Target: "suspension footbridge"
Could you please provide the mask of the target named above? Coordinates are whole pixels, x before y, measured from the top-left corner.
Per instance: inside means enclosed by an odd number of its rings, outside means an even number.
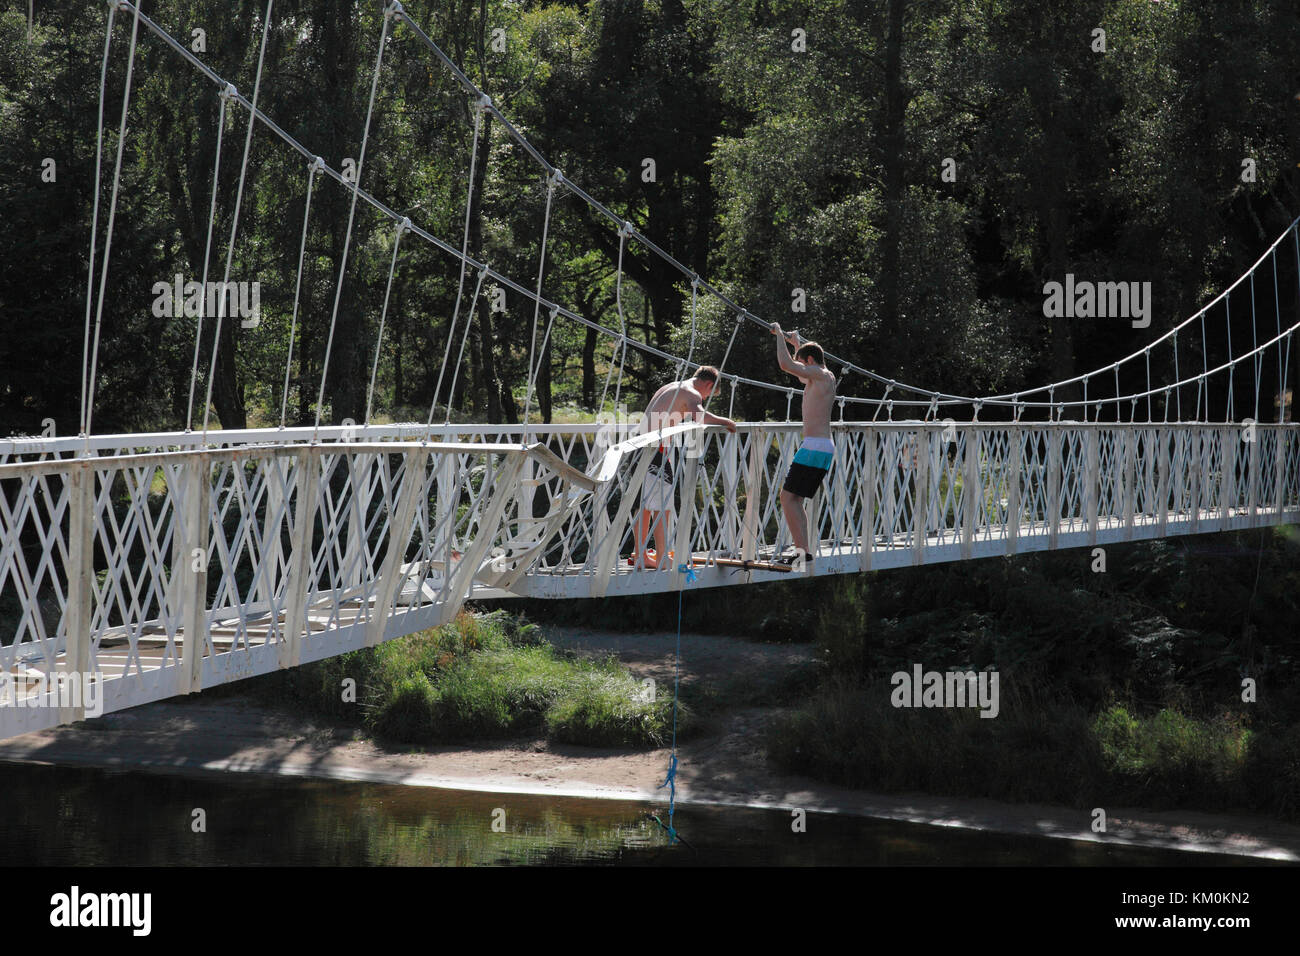
[[[87,284],[81,435],[0,440],[0,668],[12,705],[0,707],[0,738],[84,718],[85,699],[57,707],[22,706],[73,674],[94,674],[107,712],[335,656],[450,621],[469,599],[588,599],[671,591],[684,587],[730,588],[792,575],[745,564],[781,553],[789,542],[777,494],[802,437],[799,422],[741,422],[733,432],[688,421],[650,432],[602,417],[583,425],[530,422],[537,373],[555,322],[573,321],[609,337],[612,351],[604,394],[619,399],[622,359],[634,348],[672,364],[680,377],[696,367],[694,332],[699,296],[714,296],[735,320],[721,369],[720,391],[774,389],[791,407],[797,391],[726,371],[736,337],[769,327],[558,172],[395,2],[385,12],[355,177],[336,171],[257,108],[261,63],[249,99],[129,1],[109,6],[103,76],[118,34],[129,34],[127,78],[113,172],[96,197]],[[460,285],[440,375],[458,376],[473,306],[488,279],[525,297],[534,312],[522,424],[472,425],[444,421],[345,424],[322,423],[323,389],[312,426],[210,431],[211,370],[201,426],[174,433],[106,435],[93,433],[95,380],[136,45],[147,37],[174,50],[180,66],[197,69],[220,89],[220,131],[236,111],[247,117],[239,196],[255,126],[306,161],[305,240],[312,188],[331,179],[353,205],[364,203],[394,223],[393,262],[407,233],[459,261]],[[823,487],[806,503],[814,559],[796,575],[823,576],[1300,522],[1300,439],[1286,412],[1292,339],[1300,325],[1300,237],[1294,222],[1239,279],[1201,310],[1127,357],[1074,378],[1008,394],[967,396],[902,383],[828,353],[827,365],[863,377],[880,395],[837,398],[834,463]],[[366,148],[386,38],[397,29],[410,30],[463,87],[477,123],[488,112],[536,162],[548,188],[537,273],[532,289],[467,254],[476,150],[470,157],[465,234],[458,249],[363,189]],[[543,296],[551,198],[561,189],[587,203],[618,232],[620,291],[623,251],[632,241],[678,267],[690,289],[691,348],[676,357],[630,336],[619,305],[620,329],[607,328]],[[646,569],[632,563],[642,481],[661,447],[673,465],[672,561]],[[1230,308],[1249,299],[1252,339],[1232,347]],[[196,333],[190,409],[200,380],[201,315]],[[1228,327],[1227,351],[1211,366],[1217,322]],[[348,262],[345,244],[335,293],[330,342]],[[224,267],[228,283],[239,218],[238,197]],[[1153,359],[1173,377],[1152,381]],[[209,334],[218,342],[224,307]]]

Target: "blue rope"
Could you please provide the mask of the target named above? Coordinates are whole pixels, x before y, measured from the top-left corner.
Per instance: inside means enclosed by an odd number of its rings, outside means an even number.
[[[673,825],[675,809],[675,784],[678,765],[677,748],[677,735],[681,636],[684,587],[679,590],[679,602],[675,659],[672,747],[668,770],[664,782],[659,785],[657,789],[669,788],[670,796],[668,825],[664,825],[657,817],[653,818],[667,831],[672,842],[684,842],[677,833]],[[686,583],[697,581],[697,576],[688,564],[680,564],[676,570],[686,575]]]

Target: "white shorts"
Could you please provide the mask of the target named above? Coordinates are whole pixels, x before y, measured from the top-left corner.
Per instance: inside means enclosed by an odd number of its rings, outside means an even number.
[[[641,508],[646,511],[669,511],[673,509],[674,492],[673,475],[671,464],[661,448],[655,455],[643,481],[641,492]]]

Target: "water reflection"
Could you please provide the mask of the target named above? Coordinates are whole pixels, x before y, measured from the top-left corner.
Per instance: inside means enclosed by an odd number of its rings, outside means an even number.
[[[808,813],[806,833],[792,833],[789,811],[701,807],[679,807],[674,824],[692,846],[670,845],[666,833],[646,815],[651,806],[634,802],[442,790],[427,788],[218,774],[186,775],[0,763],[0,865],[400,865],[968,865],[1258,865],[1259,860],[985,833],[829,814]],[[195,832],[196,810],[202,810],[207,832]]]

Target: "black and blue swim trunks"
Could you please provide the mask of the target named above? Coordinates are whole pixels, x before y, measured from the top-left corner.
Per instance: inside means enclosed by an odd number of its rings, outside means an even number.
[[[806,438],[796,453],[785,480],[783,489],[803,498],[810,498],[815,495],[826,476],[833,460],[834,448],[833,440],[827,438]]]

